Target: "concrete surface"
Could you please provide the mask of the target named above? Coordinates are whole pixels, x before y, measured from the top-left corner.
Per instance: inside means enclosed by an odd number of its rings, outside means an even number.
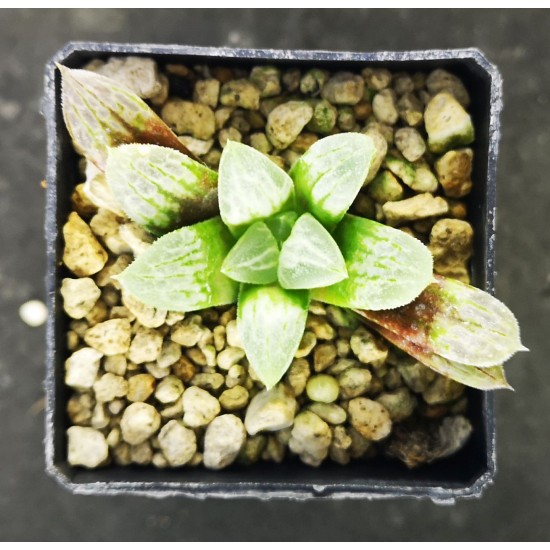
[[[550,34],[550,14],[546,11],[296,10],[292,11],[140,10],[1,10],[0,23],[0,540],[324,540],[547,540],[550,535],[550,473],[547,465],[550,452],[550,232],[547,225],[550,206]],[[499,471],[495,483],[479,501],[460,501],[454,506],[441,507],[428,502],[400,500],[373,502],[196,501],[169,499],[75,497],[62,490],[44,474],[41,442],[43,435],[42,396],[44,330],[26,327],[17,316],[18,305],[31,298],[43,298],[44,245],[42,235],[44,198],[39,183],[45,173],[45,129],[39,113],[43,64],[68,40],[98,40],[311,49],[366,50],[480,47],[503,73],[505,105],[498,180],[498,267],[497,294],[517,313],[530,354],[517,355],[506,367],[516,392],[500,392],[497,397]]]

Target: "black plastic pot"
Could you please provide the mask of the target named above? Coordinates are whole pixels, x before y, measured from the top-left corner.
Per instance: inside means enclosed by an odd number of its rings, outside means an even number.
[[[59,297],[61,256],[63,247],[61,230],[70,208],[70,193],[77,181],[77,159],[63,121],[61,107],[60,76],[53,63],[58,62],[72,68],[80,67],[93,58],[114,55],[141,55],[153,57],[160,62],[180,62],[186,64],[210,64],[248,67],[267,63],[283,67],[325,67],[332,70],[358,69],[367,65],[387,67],[392,70],[427,71],[444,67],[459,76],[470,90],[472,101],[471,110],[476,130],[474,179],[475,185],[469,200],[470,219],[475,231],[474,256],[472,264],[473,284],[493,293],[494,275],[495,185],[501,103],[501,78],[495,67],[477,49],[362,53],[307,51],[251,50],[164,45],[90,43],[70,43],[55,55],[47,66],[44,108],[48,132],[48,154],[46,232],[48,261],[47,284],[49,307],[46,390],[47,394],[45,451],[47,472],[66,488],[78,494],[133,494],[159,497],[181,495],[202,498],[210,496],[306,499],[311,497],[352,498],[425,497],[437,501],[451,501],[459,497],[479,497],[486,486],[492,482],[495,472],[495,432],[492,394],[470,390],[470,418],[475,430],[466,446],[454,456],[415,470],[409,470],[400,463],[381,458],[366,462],[356,461],[344,467],[327,463],[316,469],[291,460],[279,465],[264,463],[249,467],[235,466],[223,471],[211,471],[204,469],[163,469],[112,466],[92,471],[70,467],[66,460],[66,432],[68,421],[65,411],[69,391],[64,385],[64,362],[68,354],[65,342],[67,323]]]

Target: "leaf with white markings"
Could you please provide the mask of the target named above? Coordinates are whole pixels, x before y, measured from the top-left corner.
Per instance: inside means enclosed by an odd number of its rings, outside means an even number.
[[[287,240],[283,243],[279,260],[278,273],[278,280],[282,287],[288,289],[310,289],[327,286],[341,281],[347,277],[345,261],[336,243],[327,230],[310,214],[303,214],[296,222]]]
[[[309,292],[302,290],[286,290],[276,284],[268,286],[243,285],[239,294],[238,317],[238,327],[247,357],[253,369],[268,389],[272,387],[279,381],[290,366],[304,333],[309,304]]]
[[[311,213],[330,231],[334,228],[348,210],[364,183],[375,153],[375,149],[372,139],[364,134],[354,133],[343,133],[323,138],[312,145],[308,150],[292,167],[290,174],[296,186],[297,202],[302,209]]]
[[[223,151],[220,162],[219,171],[219,206],[222,219],[234,235],[239,236],[254,222],[261,221],[293,206],[293,183],[289,176],[280,168],[263,154],[248,146],[237,142],[229,141]]]
[[[210,220],[176,230],[160,238],[137,258],[133,263],[120,274],[117,278],[126,291],[145,304],[157,308],[183,312],[230,304],[236,302],[238,293],[238,284],[221,273],[220,269],[224,258],[232,247],[234,241],[219,216]]]
[[[158,235],[182,226],[191,224],[212,217],[218,213],[217,197],[217,174],[205,166],[172,149],[155,145],[132,144],[110,149],[106,169],[107,182],[118,202],[129,217],[147,230]]]
[[[451,361],[483,368],[492,367],[505,361],[518,351],[526,350],[521,343],[517,321],[511,311],[497,299],[487,293],[458,281],[436,275],[435,282],[428,286],[414,302],[403,307],[390,311],[368,311],[360,313],[371,321],[396,334],[400,335],[420,349]]]
[[[111,79],[90,71],[71,69],[58,65],[62,78],[62,99],[64,119],[76,150],[102,170],[105,168],[108,148],[127,143],[149,143],[170,147],[195,158],[170,129],[143,100],[130,90]]]
[[[265,223],[261,222],[256,222],[246,230],[224,260],[221,270],[224,274],[236,281],[254,284],[269,284],[277,281],[277,267],[279,255],[279,249],[275,238]]]
[[[400,231],[367,219],[346,215],[335,231],[333,235],[344,257],[348,274],[348,278],[336,284],[315,290],[312,295],[314,299],[343,307],[376,310],[396,308],[404,305],[415,299],[433,279],[432,271],[433,261],[429,250],[418,240]]]
[[[381,336],[419,361],[426,366],[432,369],[442,375],[452,379],[460,383],[474,388],[483,390],[506,389],[512,389],[505,377],[504,370],[501,365],[482,368],[466,364],[448,360],[426,349],[416,345],[406,338],[399,334],[383,328],[375,323],[369,323],[369,326],[379,332]]]

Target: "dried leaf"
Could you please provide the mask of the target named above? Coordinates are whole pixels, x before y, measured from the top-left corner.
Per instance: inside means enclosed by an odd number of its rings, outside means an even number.
[[[160,145],[172,148],[186,154],[192,158],[196,158],[179,140],[169,128],[141,98],[131,91],[113,80],[90,71],[71,69],[58,65],[62,78],[62,91],[63,113],[67,128],[72,138],[75,149],[102,170],[105,169],[108,148],[127,143],[147,143]]]
[[[483,390],[506,389],[512,389],[505,377],[503,366],[496,366],[481,368],[461,363],[448,360],[426,349],[413,343],[409,340],[401,335],[384,328],[371,321],[368,325],[375,330],[387,340],[413,357],[428,367],[442,375],[452,379],[467,386]]]
[[[365,311],[359,312],[371,321],[406,339],[428,353],[439,355],[447,360],[480,367],[491,367],[505,361],[517,351],[525,350],[520,341],[518,324],[512,312],[497,299],[478,289],[455,280],[436,275],[435,282],[428,286],[414,302],[403,307],[388,311]]]

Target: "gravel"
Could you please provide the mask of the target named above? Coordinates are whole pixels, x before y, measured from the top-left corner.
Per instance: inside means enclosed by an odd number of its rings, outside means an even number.
[[[249,367],[237,326],[235,306],[185,313],[154,309],[122,291],[115,277],[149,246],[153,239],[120,212],[101,173],[89,165],[84,184],[78,185],[72,197],[73,209],[63,229],[65,244],[63,261],[68,271],[59,291],[68,318],[66,381],[72,392],[67,402],[69,464],[93,469],[107,464],[223,468],[235,462],[246,465],[265,460],[278,463],[293,455],[313,467],[329,459],[339,464],[386,454],[414,467],[455,452],[467,441],[472,429],[466,415],[468,401],[462,386],[435,373],[383,341],[340,308],[312,302],[304,335],[290,369],[276,387],[267,391]],[[217,168],[226,140],[243,141],[269,157],[285,170],[320,137],[343,131],[363,132],[372,138],[376,152],[363,188],[351,211],[397,227],[429,244],[436,272],[468,282],[468,263],[472,254],[473,230],[467,219],[466,198],[476,182],[472,178],[474,129],[467,109],[471,98],[458,77],[438,68],[429,74],[392,73],[384,68],[368,68],[355,72],[331,73],[323,69],[255,67],[250,71],[177,65],[158,67],[152,59],[131,58],[92,62],[89,69],[113,76],[151,103],[184,144],[212,168]]]

